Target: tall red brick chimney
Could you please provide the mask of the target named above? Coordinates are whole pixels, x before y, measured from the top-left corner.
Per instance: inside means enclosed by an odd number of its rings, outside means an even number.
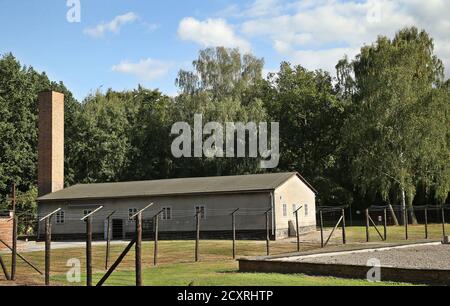
[[[55,192],[64,188],[64,94],[52,91],[39,93],[39,112],[38,127],[39,131],[38,144],[38,192],[39,196],[43,196],[47,194]]]

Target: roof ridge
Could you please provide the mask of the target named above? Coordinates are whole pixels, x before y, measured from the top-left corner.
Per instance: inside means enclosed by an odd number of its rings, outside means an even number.
[[[222,175],[212,176],[187,177],[186,177],[159,179],[134,180],[130,181],[109,182],[93,183],[79,183],[68,187],[65,189],[70,188],[76,186],[97,185],[110,184],[136,183],[149,182],[164,181],[177,180],[200,179],[223,178],[239,177],[252,176],[276,175],[286,174],[287,175],[291,175],[298,174],[298,172],[276,172],[272,173],[260,173],[252,174],[232,175],[228,175],[220,176]]]
[[[252,192],[260,192],[273,191],[290,178],[295,175],[308,184],[297,172],[276,172],[274,173],[268,173],[240,175],[202,177],[197,177],[166,179],[139,181],[119,182],[84,184],[77,184],[61,190],[38,198],[38,201],[46,201],[96,199],[165,196],[175,196],[201,194]]]

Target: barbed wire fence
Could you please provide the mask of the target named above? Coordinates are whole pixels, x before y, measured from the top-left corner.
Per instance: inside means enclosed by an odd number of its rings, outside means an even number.
[[[353,243],[389,243],[405,241],[426,241],[430,239],[445,239],[449,232],[448,225],[447,211],[450,210],[450,206],[446,205],[439,206],[433,205],[428,205],[408,207],[403,207],[399,205],[392,205],[388,206],[380,205],[374,205],[356,212],[360,215],[358,220],[362,221],[362,228],[357,226],[358,230],[352,230],[349,235],[348,229],[354,229],[353,226],[347,227],[345,221],[355,219],[350,217],[350,206],[319,206],[317,209],[317,226],[320,233],[321,248],[327,247],[332,241],[334,245],[341,244],[338,240],[342,240],[342,244]],[[337,233],[339,228],[341,228],[341,233]]]
[[[75,250],[71,249],[65,250],[53,245],[52,242],[69,237],[52,230],[58,227],[57,221],[61,222],[61,214],[57,219],[57,214],[61,210],[55,210],[44,216],[26,212],[16,211],[16,227],[22,239],[31,240],[47,241],[45,250],[39,252],[21,253],[13,243],[18,235],[12,238],[12,242],[0,241],[10,253],[11,269],[0,255],[0,264],[6,279],[16,279],[16,267],[18,263],[26,269],[26,274],[18,274],[24,278],[33,275],[48,285],[67,283],[69,273],[77,274],[75,267],[82,270],[81,274],[73,279],[75,284],[100,285],[107,284],[142,285],[143,268],[159,265],[160,249],[159,242],[161,238],[165,240],[185,240],[183,248],[191,250],[192,256],[179,257],[179,244],[171,246],[165,245],[164,258],[160,258],[164,263],[175,262],[196,262],[202,259],[201,241],[207,239],[230,239],[229,257],[234,258],[239,254],[235,241],[247,238],[242,230],[252,217],[261,224],[265,224],[265,229],[257,232],[258,239],[266,238],[266,255],[271,253],[271,229],[269,218],[271,211],[259,208],[235,208],[209,209],[204,212],[187,209],[178,209],[170,212],[170,221],[190,226],[191,231],[175,233],[172,237],[165,231],[161,231],[161,222],[165,222],[162,210],[154,206],[144,207],[132,213],[128,211],[110,209],[98,206],[94,206],[83,213],[69,210],[64,213],[64,222],[71,224],[79,236],[80,243]],[[371,241],[370,231],[376,230],[380,241],[389,241],[389,229],[393,222],[390,217],[389,208],[397,215],[404,213],[408,219],[410,210],[397,206],[390,207],[380,206],[371,206],[365,212],[367,241]],[[330,239],[340,226],[342,230],[342,241],[345,245],[348,241],[345,221],[348,216],[345,211],[349,207],[321,207],[317,209],[318,225],[322,234],[322,246],[326,247]],[[429,223],[438,221],[442,222],[442,235],[446,236],[446,212],[450,207],[446,206],[418,206],[413,208],[416,217],[423,228],[423,239],[429,239]],[[121,239],[126,241],[115,241],[113,219],[124,220]],[[228,228],[214,236],[208,231],[209,226],[227,223]],[[404,226],[405,240],[411,239],[408,221]],[[325,243],[323,228],[334,228]],[[0,211],[0,216],[8,216],[10,211]],[[152,241],[146,245],[142,244],[143,239]],[[114,279],[108,279],[112,274]],[[299,243],[297,238],[297,252]]]
[[[98,275],[100,262],[110,276],[114,271],[114,279],[122,281],[126,284],[130,282],[130,271],[116,270],[117,266],[122,263],[127,267],[133,266],[129,254],[136,242],[144,238],[153,240],[153,266],[158,264],[158,238],[159,233],[157,225],[161,220],[161,211],[150,207],[144,211],[140,212],[141,221],[137,223],[136,216],[130,216],[130,212],[110,210],[102,208],[99,213],[86,219],[78,212],[66,211],[63,216],[57,216],[61,209],[55,210],[45,215],[36,215],[16,212],[18,223],[23,229],[20,233],[25,233],[21,238],[27,240],[35,239],[41,241],[45,241],[46,246],[40,259],[33,253],[25,263],[41,276],[44,276],[44,283],[50,286],[51,274],[61,275],[68,270],[61,257],[53,263],[55,256],[52,251],[57,249],[51,243],[65,236],[58,233],[57,227],[62,217],[64,224],[69,223],[76,228],[77,233],[86,235],[86,255],[79,259],[85,262],[86,285],[92,285],[92,262],[94,262]],[[227,208],[225,209],[208,209],[203,219],[201,211],[196,213],[188,209],[175,210],[171,212],[170,221],[182,224],[195,224],[191,232],[177,232],[175,238],[180,240],[195,239],[195,246],[193,250],[193,261],[200,261],[200,240],[207,239],[232,239],[233,241],[230,247],[230,256],[235,258],[237,254],[236,239],[246,239],[263,238],[262,233],[266,234],[268,251],[270,242],[270,225],[267,221],[267,211],[263,209],[245,208]],[[135,231],[124,231],[123,239],[132,240],[125,249],[121,249],[120,245],[116,243],[111,244],[112,232],[112,218],[126,220],[124,226],[135,225]],[[258,232],[255,237],[246,237],[245,231],[241,233],[238,226],[248,224],[248,218],[256,218],[267,225],[265,231]],[[227,230],[212,236],[208,231],[203,231],[203,225],[212,225],[227,222],[232,230]],[[105,250],[92,252],[92,241],[105,241]],[[33,262],[43,262],[43,267],[38,268]],[[100,228],[107,226],[105,238]],[[135,258],[135,264],[141,265],[142,257],[141,259]],[[82,233],[79,229],[85,227],[85,233]],[[12,252],[13,247],[6,243]],[[72,254],[64,254],[63,257],[68,257]],[[143,282],[136,280],[136,285]],[[88,216],[93,212],[88,210]],[[135,250],[135,256],[139,253]],[[105,283],[106,279],[99,283]],[[89,220],[90,226],[86,225]],[[163,236],[168,234],[162,232]],[[83,237],[78,235],[78,239]]]

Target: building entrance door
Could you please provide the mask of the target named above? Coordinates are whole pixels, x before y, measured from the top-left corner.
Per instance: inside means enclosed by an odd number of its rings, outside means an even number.
[[[123,220],[121,219],[113,219],[112,222],[112,239],[115,240],[119,240],[124,239],[124,233]]]

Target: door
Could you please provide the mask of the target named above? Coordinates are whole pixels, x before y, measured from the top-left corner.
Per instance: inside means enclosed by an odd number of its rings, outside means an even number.
[[[123,220],[121,219],[113,219],[112,222],[112,239],[115,240],[119,240],[124,239],[124,233]]]

